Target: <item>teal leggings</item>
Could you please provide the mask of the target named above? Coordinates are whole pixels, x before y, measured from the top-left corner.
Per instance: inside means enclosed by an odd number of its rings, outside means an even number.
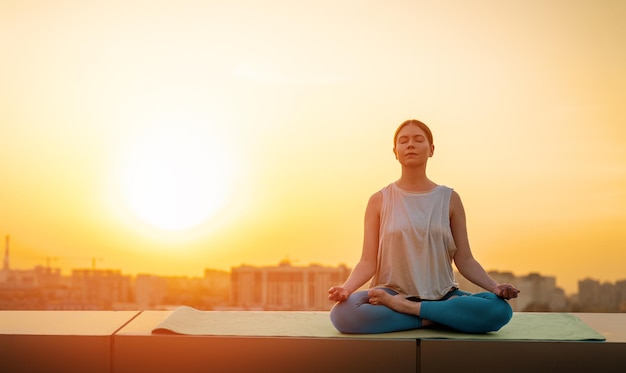
[[[443,299],[435,301],[422,301],[420,317],[397,312],[383,305],[370,305],[367,290],[354,292],[346,301],[336,303],[331,310],[330,315],[331,321],[337,330],[343,333],[354,334],[368,334],[389,332],[421,328],[423,318],[462,332],[471,333],[485,333],[498,330],[510,321],[513,313],[511,307],[508,302],[489,292],[472,294],[456,289],[447,294]],[[394,296],[398,293],[390,289],[383,289]]]

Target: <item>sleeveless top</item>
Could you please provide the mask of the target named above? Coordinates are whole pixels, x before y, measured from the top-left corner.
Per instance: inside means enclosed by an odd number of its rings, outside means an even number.
[[[400,189],[394,182],[381,190],[383,197],[381,210],[377,269],[369,287],[386,287],[392,289],[405,296],[413,296],[428,300],[439,300],[452,289],[458,287],[452,267],[452,259],[456,251],[456,246],[451,232],[449,214],[451,188],[441,185],[428,192],[411,192]]]

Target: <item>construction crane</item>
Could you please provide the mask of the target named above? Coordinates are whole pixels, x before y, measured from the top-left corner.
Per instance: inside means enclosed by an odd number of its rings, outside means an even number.
[[[91,269],[94,270],[96,269],[96,263],[99,261],[103,261],[104,259],[100,257],[82,257],[64,256],[58,257],[54,256],[49,256],[47,257],[46,258],[46,262],[49,269],[50,267],[50,262],[52,261],[56,261],[62,259],[69,260],[73,262],[89,260],[91,261]]]

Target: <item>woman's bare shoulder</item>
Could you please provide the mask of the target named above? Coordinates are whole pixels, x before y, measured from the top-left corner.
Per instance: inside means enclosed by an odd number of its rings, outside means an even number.
[[[449,206],[450,213],[450,217],[457,215],[458,216],[464,216],[465,212],[464,211],[464,207],[460,196],[459,193],[454,190],[451,191],[450,200],[450,208]]]
[[[382,208],[383,196],[382,191],[378,191],[373,194],[370,197],[367,204],[367,208],[366,211],[370,213],[376,212],[376,214],[379,214]]]

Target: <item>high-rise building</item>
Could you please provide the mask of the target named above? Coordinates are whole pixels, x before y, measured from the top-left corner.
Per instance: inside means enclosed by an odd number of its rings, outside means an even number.
[[[102,269],[95,269],[76,269],[72,270],[71,285],[74,292],[76,305],[84,309],[113,309],[118,304],[129,303],[131,300],[131,276],[123,275],[120,270]]]
[[[344,264],[337,267],[326,267],[318,265],[311,265],[307,267],[299,267],[293,266],[287,261],[283,261],[277,266],[258,267],[248,266],[243,266],[232,268],[231,275],[231,301],[234,306],[246,309],[269,310],[329,310],[333,303],[328,300],[328,290],[331,286],[343,283],[351,272]]]

